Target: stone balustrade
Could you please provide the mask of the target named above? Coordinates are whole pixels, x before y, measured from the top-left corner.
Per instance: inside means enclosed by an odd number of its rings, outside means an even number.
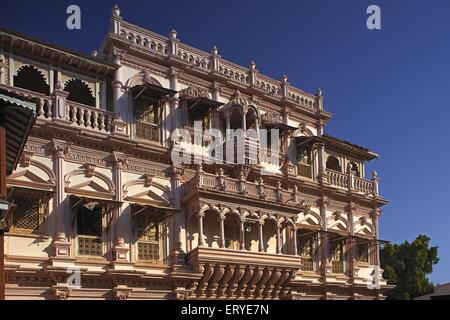
[[[347,173],[343,173],[332,170],[327,169],[324,174],[325,182],[330,185],[342,189],[344,189],[359,193],[362,193],[366,195],[378,195],[378,179],[375,175],[371,180],[369,180],[355,176],[352,172]]]
[[[214,47],[211,53],[206,52],[192,47],[179,41],[175,31],[171,32],[170,37],[166,37],[131,24],[121,19],[117,19],[115,22],[116,27],[113,31],[112,36],[129,43],[135,49],[149,54],[158,57],[166,59],[174,59],[189,66],[197,71],[215,75],[221,77],[238,85],[246,87],[250,89],[261,90],[267,94],[267,96],[280,100],[284,99],[300,106],[308,108],[317,108],[316,100],[317,96],[305,92],[291,86],[287,82],[287,77],[284,75],[282,80],[276,80],[262,74],[257,70],[254,63],[250,64],[249,69],[221,58],[218,53],[218,49]]]

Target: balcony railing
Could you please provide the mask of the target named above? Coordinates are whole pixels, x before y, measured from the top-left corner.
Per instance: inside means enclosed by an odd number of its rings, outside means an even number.
[[[297,206],[299,203],[298,191],[293,189],[289,190],[281,188],[281,186],[275,187],[269,185],[265,185],[263,181],[253,182],[231,178],[224,175],[220,171],[215,175],[207,173],[202,170],[197,170],[196,176],[184,185],[187,194],[198,191],[200,189],[208,189],[225,191],[228,193],[233,193],[239,195],[244,195],[250,197],[268,201],[281,203],[284,205]]]
[[[138,241],[137,245],[138,247],[138,260],[143,261],[150,261],[155,262],[160,260],[160,246],[159,242]]]
[[[78,236],[78,255],[102,257],[103,255],[103,247],[102,240],[100,237],[92,236]]]
[[[198,247],[187,254],[186,261],[202,274],[194,291],[198,297],[211,296],[222,297],[226,298],[232,294],[244,298],[254,297],[255,298],[278,298],[283,296],[288,285],[291,280],[301,267],[299,256],[274,254],[217,248],[203,247]]]
[[[67,112],[65,120],[69,121],[74,127],[78,127],[88,129],[105,132],[111,132],[111,123],[113,119],[113,113],[100,109],[84,105],[71,101],[67,101]]]
[[[366,195],[378,195],[378,180],[375,176],[372,180],[369,180],[358,177],[351,173],[346,173],[346,174],[332,170],[327,169],[324,175],[325,182],[332,186],[356,192],[362,193]]]
[[[0,87],[13,93],[27,97],[36,100],[37,115],[38,119],[48,120],[46,121],[61,120],[68,122],[72,127],[90,130],[98,132],[109,133],[112,131],[111,124],[114,118],[115,118],[114,113],[101,109],[85,105],[75,102],[63,99],[63,97],[57,94],[50,96],[48,96],[35,92],[17,87],[13,87],[1,84]]]
[[[226,81],[230,81],[237,85],[264,92],[268,96],[279,100],[286,99],[293,103],[309,109],[317,108],[316,96],[305,92],[291,86],[287,83],[287,78],[282,79],[281,81],[270,78],[257,71],[253,63],[247,68],[223,59],[218,53],[216,48],[210,53],[194,48],[175,39],[177,34],[171,34],[170,38],[155,33],[138,27],[127,22],[122,19],[115,19],[114,23],[115,27],[112,36],[127,43],[133,48],[152,56],[162,59],[174,59],[182,63],[199,72],[206,73],[212,73]]]
[[[344,273],[344,266],[343,261],[337,261],[333,260],[332,262],[331,260],[332,268],[332,273]]]

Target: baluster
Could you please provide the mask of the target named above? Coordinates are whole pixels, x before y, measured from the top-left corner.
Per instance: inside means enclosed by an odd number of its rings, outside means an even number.
[[[99,126],[99,130],[101,131],[106,130],[107,132],[107,129],[105,129],[105,116],[102,112],[99,116],[100,125]]]
[[[92,125],[93,129],[97,129],[98,127],[98,112],[94,111],[93,114],[93,121]]]
[[[77,124],[77,120],[78,108],[74,106],[71,106],[72,116],[72,120],[71,118],[72,125],[76,126]]]
[[[38,104],[38,115],[39,117],[43,117],[44,115],[44,101],[43,99],[39,99]]]
[[[86,117],[85,126],[89,128],[91,128],[91,111],[88,109],[86,109],[85,112]]]
[[[53,101],[51,100],[47,100],[48,105],[48,109],[47,118],[52,118],[53,116],[52,110],[53,106]]]
[[[79,116],[78,123],[79,126],[84,126],[85,123],[84,118],[84,109],[82,108],[78,108],[78,112]]]

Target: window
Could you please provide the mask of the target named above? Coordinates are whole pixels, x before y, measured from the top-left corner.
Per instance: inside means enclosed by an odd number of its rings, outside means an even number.
[[[77,208],[77,222],[78,244],[78,255],[99,256],[103,256],[102,239],[103,230],[102,217],[103,208],[96,202],[90,202]]]
[[[157,102],[153,99],[142,96],[135,100],[135,109],[136,131],[136,137],[139,138],[151,141],[159,142],[160,140],[159,126],[158,125],[160,121],[159,113],[160,111]]]
[[[239,240],[239,235],[240,231],[239,227],[236,223],[228,222],[226,219],[224,227],[225,235],[225,246],[227,249],[238,250],[240,249]]]
[[[20,230],[25,230],[31,232],[36,232],[40,231],[42,223],[43,223],[48,209],[48,201],[44,201],[39,198],[35,198],[28,196],[24,196],[14,195],[12,199],[16,207],[13,213],[13,229]]]
[[[344,242],[345,241],[334,238],[336,239],[331,238],[329,244],[329,260],[331,261],[332,267],[332,272],[335,273],[343,273],[344,271],[343,261],[344,259]]]
[[[138,260],[151,261],[160,261],[161,235],[161,224],[154,216],[146,214],[141,214],[136,217],[136,226],[138,254]]]
[[[298,254],[300,255],[301,259],[302,266],[302,270],[307,271],[314,271],[314,267],[313,260],[315,249],[315,237],[312,235],[307,236],[309,235],[302,236],[300,235],[298,239]]]
[[[326,168],[332,170],[340,172],[342,172],[342,170],[338,159],[334,156],[329,156],[327,159],[326,164]]]
[[[64,90],[70,93],[67,98],[68,100],[80,103],[86,105],[95,107],[96,101],[94,96],[89,86],[84,82],[78,79],[70,79],[66,84]]]
[[[362,262],[367,263],[369,262],[369,243],[365,242],[366,243],[359,243],[357,246],[357,258],[358,262]]]
[[[21,67],[18,71],[16,76],[14,76],[14,86],[40,93],[45,95],[49,95],[50,88],[46,81],[45,76],[36,68],[27,64],[26,66]]]
[[[350,164],[350,169],[354,172],[357,177],[360,177],[360,173],[358,165],[354,162],[353,162],[348,163]]]

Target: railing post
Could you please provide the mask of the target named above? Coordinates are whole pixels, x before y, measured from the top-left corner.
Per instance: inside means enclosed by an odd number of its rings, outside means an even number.
[[[67,97],[69,94],[69,92],[62,90],[62,86],[60,82],[58,82],[54,90],[52,96],[53,94],[55,109],[55,118],[68,121],[69,120],[68,116],[68,112],[66,102]]]
[[[256,75],[257,69],[256,71],[256,66],[255,62],[251,61],[249,68],[248,74],[249,72],[249,78],[250,86],[256,86],[257,81],[256,80]]]
[[[281,93],[284,99],[285,97],[285,100],[288,96],[288,90],[289,86],[288,79],[287,75],[283,75],[281,81],[281,87],[282,91]],[[284,122],[287,123],[287,122],[288,121]]]
[[[214,46],[211,52],[210,61],[211,61],[212,71],[219,71],[219,62],[221,57],[220,56],[218,53],[218,48],[215,46]]]
[[[374,170],[373,169],[372,174],[373,190],[373,195],[375,196],[379,195],[379,180],[377,172]]]
[[[349,162],[347,167],[348,181],[348,188],[350,192],[353,188],[354,190],[354,172],[351,167],[351,165]]]
[[[168,45],[170,49],[170,55],[175,56],[177,55],[177,43],[181,40],[177,39],[177,33],[173,28],[170,32],[168,43]]]

